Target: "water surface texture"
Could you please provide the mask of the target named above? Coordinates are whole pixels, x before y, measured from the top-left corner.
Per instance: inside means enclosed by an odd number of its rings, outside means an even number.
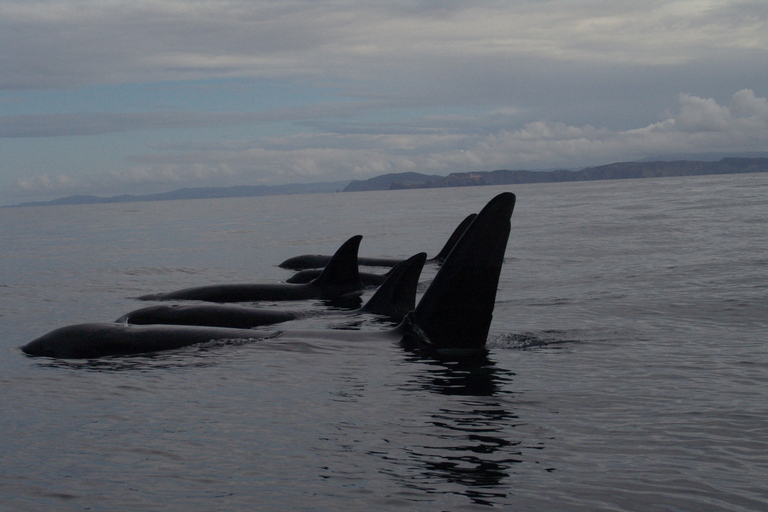
[[[768,510],[768,174],[277,197],[0,209],[2,258],[0,278],[0,509],[12,511],[130,511],[359,510],[749,511]],[[246,343],[235,341],[157,354],[79,362],[25,357],[17,347],[55,328],[72,323],[108,321],[144,305],[134,296],[222,282],[276,282],[292,274],[275,266],[288,257],[305,253],[331,253],[350,236],[362,233],[361,256],[407,257],[422,250],[434,256],[458,223],[504,189],[518,195],[486,358],[442,361],[420,357],[386,341],[347,342],[286,337]],[[305,319],[284,328],[384,329],[388,326],[369,318],[321,317]],[[280,306],[310,309],[326,306],[312,301]],[[428,265],[422,277],[424,288],[437,269]]]

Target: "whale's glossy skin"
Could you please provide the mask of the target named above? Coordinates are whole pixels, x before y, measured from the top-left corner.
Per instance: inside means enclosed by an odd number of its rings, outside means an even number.
[[[360,296],[363,292],[363,286],[360,280],[357,261],[357,253],[362,236],[356,235],[342,245],[319,277],[306,284],[277,283],[273,284],[228,284],[204,286],[184,289],[172,292],[146,295],[138,297],[139,300],[197,300],[220,303],[320,299],[332,300]]]
[[[74,325],[56,329],[20,348],[27,355],[60,358],[92,358],[153,352],[178,348],[214,340],[243,339],[289,336],[316,339],[330,338],[343,340],[380,339],[399,339],[405,347],[441,352],[449,351],[474,352],[483,351],[491,323],[499,278],[510,229],[510,219],[515,205],[515,196],[507,192],[494,197],[483,209],[461,237],[414,310],[394,329],[379,332],[330,330],[316,331],[273,332],[250,329],[152,324],[139,326],[111,323]]]
[[[322,268],[309,268],[307,269],[298,271],[292,276],[286,280],[286,283],[299,284],[304,283],[308,283],[320,276],[322,272]],[[365,272],[359,272],[361,283],[366,287],[376,287],[384,283],[390,272],[380,274]]]
[[[288,259],[278,265],[279,267],[292,270],[320,269],[325,267],[331,259],[331,255],[300,255]],[[380,267],[393,267],[402,260],[391,258],[382,258],[358,257],[358,264],[363,266]]]
[[[114,323],[91,323],[71,325],[54,330],[22,347],[22,351],[29,355],[68,359],[89,359],[110,356],[119,356],[175,349],[195,344],[218,340],[236,340],[262,339],[275,334],[270,332],[245,329],[175,325],[129,325]]]
[[[282,268],[303,271],[305,270],[323,268],[330,262],[332,256],[326,255],[301,255],[287,259],[278,265]],[[441,263],[446,258],[468,226],[469,226],[476,216],[476,214],[470,214],[458,225],[441,250],[435,257],[428,260],[437,263]],[[387,267],[392,267],[403,260],[387,258],[374,258],[358,257],[358,264],[362,266]],[[305,275],[315,275],[313,274],[303,274],[292,277],[288,282],[307,282]],[[375,280],[375,273],[370,279]]]
[[[297,311],[278,310],[269,308],[260,308],[226,304],[179,304],[167,305],[163,304],[150,306],[132,311],[118,318],[115,322],[120,324],[143,325],[161,324],[170,325],[191,325],[247,329],[291,321],[310,314]]]

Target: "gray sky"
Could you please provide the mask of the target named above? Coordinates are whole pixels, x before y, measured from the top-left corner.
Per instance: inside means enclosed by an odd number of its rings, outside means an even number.
[[[188,186],[263,184],[362,179],[389,172],[415,171],[433,174],[501,169],[572,168],[679,153],[768,151],[768,3],[764,1],[650,0],[538,1],[313,1],[0,0],[0,205],[81,193],[102,195],[157,192]]]

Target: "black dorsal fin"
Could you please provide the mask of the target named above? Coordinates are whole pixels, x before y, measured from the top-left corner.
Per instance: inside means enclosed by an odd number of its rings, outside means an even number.
[[[426,253],[421,252],[396,265],[388,274],[388,277],[375,293],[361,309],[361,311],[390,317],[399,321],[408,313],[414,309],[419,277],[426,260]]]
[[[445,259],[471,223],[475,219],[478,214],[472,213],[465,218],[456,228],[447,241],[441,250],[431,261],[441,262],[445,260]]]
[[[330,292],[340,289],[350,289],[361,290],[363,286],[360,280],[358,265],[358,248],[363,235],[355,235],[349,239],[338,249],[319,276],[308,284],[318,286]]]
[[[492,318],[499,278],[510,230],[510,220],[515,204],[515,194],[505,192],[495,197],[484,207],[464,233],[444,262],[413,313],[409,314],[402,326],[407,337],[415,337],[419,343],[434,349],[482,349],[485,345]]]

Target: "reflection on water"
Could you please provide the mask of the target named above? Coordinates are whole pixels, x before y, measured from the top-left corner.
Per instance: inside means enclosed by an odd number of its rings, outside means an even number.
[[[507,500],[509,493],[504,486],[513,466],[522,462],[521,440],[512,436],[514,427],[520,424],[518,417],[510,408],[510,392],[503,390],[512,380],[513,373],[498,367],[484,353],[473,356],[423,359],[414,355],[408,358],[407,362],[422,364],[425,370],[415,375],[414,384],[423,390],[450,398],[434,402],[438,406],[426,419],[420,444],[403,447],[408,459],[401,462],[413,469],[405,474],[392,474],[403,486],[429,494],[450,493],[466,497],[473,503],[481,505],[494,505]]]
[[[427,373],[419,377],[418,383],[422,388],[432,392],[449,395],[484,396],[492,396],[501,390],[501,385],[510,382],[514,374],[510,371],[498,368],[488,357],[487,351],[473,354],[458,356],[437,356],[433,354],[428,359],[414,355],[408,358],[408,362],[427,364]]]
[[[209,349],[205,347],[192,347],[181,354],[177,353],[170,354],[158,353],[108,357],[84,360],[80,359],[70,359],[36,358],[35,365],[41,367],[67,369],[83,371],[106,372],[120,372],[124,371],[139,372],[168,369],[202,367],[210,367],[216,364],[215,358],[211,358]]]

